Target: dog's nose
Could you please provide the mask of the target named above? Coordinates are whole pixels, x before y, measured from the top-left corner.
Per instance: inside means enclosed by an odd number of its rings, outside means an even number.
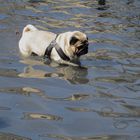
[[[89,44],[87,41],[86,43],[87,47]]]
[[[89,44],[87,40],[84,44],[87,48]]]

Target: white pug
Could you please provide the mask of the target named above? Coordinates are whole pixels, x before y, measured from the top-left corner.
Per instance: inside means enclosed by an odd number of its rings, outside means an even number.
[[[35,54],[39,56],[42,56],[47,57],[60,63],[71,62],[78,62],[80,56],[85,54],[88,53],[88,40],[87,35],[79,31],[75,31],[62,33],[58,35],[57,35],[54,33],[46,31],[43,31],[38,29],[32,25],[27,25],[23,30],[22,36],[19,42],[19,47],[20,51],[23,56],[27,57],[33,54]]]

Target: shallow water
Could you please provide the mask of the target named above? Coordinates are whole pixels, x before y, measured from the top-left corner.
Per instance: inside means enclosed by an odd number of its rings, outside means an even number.
[[[140,0],[108,0],[105,6],[99,6],[96,0],[19,0],[0,0],[0,89],[0,140],[50,140],[112,140],[136,140],[140,139],[140,11]],[[89,53],[81,58],[82,68],[69,66],[61,66],[52,63],[50,64],[43,61],[42,58],[35,57],[24,59],[20,56],[18,48],[18,41],[21,35],[22,30],[25,25],[30,23],[35,25],[41,29],[57,33],[72,30],[79,30],[84,32],[88,35],[90,43],[89,48]]]

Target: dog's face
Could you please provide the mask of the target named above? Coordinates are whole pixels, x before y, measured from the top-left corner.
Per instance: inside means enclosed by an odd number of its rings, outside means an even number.
[[[58,38],[58,42],[60,46],[64,46],[64,48],[66,55],[70,57],[71,58],[76,58],[80,57],[80,56],[88,53],[88,45],[89,45],[87,36],[85,36],[87,35],[79,31],[72,31],[74,32],[69,32],[63,33],[61,34],[59,40]]]
[[[81,57],[80,56],[88,53],[88,47],[89,43],[88,42],[88,38],[84,33],[77,31],[73,32],[73,33],[69,41],[70,47],[71,51],[72,49],[73,55],[76,55],[77,57]]]

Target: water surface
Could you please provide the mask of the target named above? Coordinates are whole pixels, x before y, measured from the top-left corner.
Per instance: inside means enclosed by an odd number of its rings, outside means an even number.
[[[14,139],[19,140],[86,140],[136,140],[140,139],[140,51],[140,0],[108,0],[105,6],[100,6],[96,0],[7,0],[0,0],[0,89],[0,140],[10,140]],[[45,62],[42,58],[34,57],[23,59],[20,55],[18,48],[18,43],[23,27],[27,24],[32,24],[41,29],[50,31],[58,34],[67,31],[79,30],[87,34],[90,42],[89,49],[89,53],[81,58],[82,68],[69,66],[62,66],[52,63]]]

